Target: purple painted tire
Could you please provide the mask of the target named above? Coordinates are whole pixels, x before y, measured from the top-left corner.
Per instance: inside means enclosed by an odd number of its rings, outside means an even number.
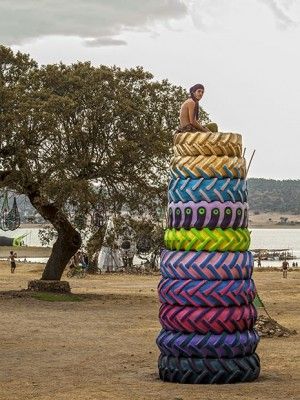
[[[186,333],[162,330],[158,336],[156,341],[157,345],[163,354],[178,357],[220,358],[231,358],[244,356],[254,353],[259,341],[259,336],[255,330],[248,330],[241,332],[237,332],[229,334],[224,332],[219,335],[209,333],[202,335],[195,333],[186,334]]]
[[[161,257],[160,268],[163,277],[175,279],[212,280],[228,280],[247,279],[251,278],[253,270],[253,257],[251,252],[224,252],[188,251],[178,251],[162,250]]]
[[[252,303],[256,294],[256,288],[252,279],[244,280],[234,280],[220,281],[216,280],[212,281],[202,280],[197,281],[193,280],[176,280],[168,278],[162,278],[158,286],[160,302],[164,304],[177,305],[191,305],[196,307],[200,306],[207,307],[221,307],[238,306]]]
[[[235,229],[248,227],[248,210],[249,208],[247,203],[235,202],[237,203],[229,202],[223,202],[215,201],[210,203],[203,201],[196,203],[191,201],[184,203],[180,201],[176,203],[172,202],[169,204],[168,211],[168,226],[171,228],[183,228],[188,229],[194,227],[198,229],[201,229],[205,227],[212,229],[218,227],[224,229],[231,227]]]

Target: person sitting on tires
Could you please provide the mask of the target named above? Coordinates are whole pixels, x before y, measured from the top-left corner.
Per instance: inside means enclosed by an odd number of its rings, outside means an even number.
[[[177,131],[178,133],[183,132],[218,132],[218,126],[214,123],[210,123],[206,125],[202,125],[199,119],[199,102],[203,96],[204,92],[204,86],[201,84],[196,84],[190,88],[189,92],[191,97],[186,100],[181,106],[180,111],[180,126]]]

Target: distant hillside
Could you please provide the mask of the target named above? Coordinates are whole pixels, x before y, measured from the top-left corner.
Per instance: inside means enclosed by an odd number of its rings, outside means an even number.
[[[253,211],[266,212],[280,212],[294,214],[300,214],[300,180],[279,180],[256,178],[248,178],[248,185],[249,195],[248,200],[250,207]]]

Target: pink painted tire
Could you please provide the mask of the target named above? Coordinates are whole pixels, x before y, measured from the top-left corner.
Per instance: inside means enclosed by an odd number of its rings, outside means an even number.
[[[194,227],[198,229],[201,229],[205,227],[212,229],[219,227],[223,229],[230,227],[235,229],[248,227],[248,210],[249,208],[247,203],[235,202],[237,203],[229,202],[223,202],[215,201],[210,203],[203,201],[196,203],[192,201],[184,203],[180,201],[176,203],[172,202],[169,204],[168,211],[168,227],[177,229],[182,227],[186,229]]]
[[[249,279],[252,275],[254,262],[252,253],[248,251],[246,252],[226,252],[188,251],[179,251],[163,250],[161,254],[160,268],[163,277],[174,279],[212,280],[236,280]]]
[[[223,332],[227,332],[232,333],[238,331],[252,330],[256,321],[257,315],[256,308],[252,305],[235,306],[227,307],[211,307],[176,306],[164,304],[160,308],[159,317],[161,325],[165,329],[180,332],[196,332],[201,334],[205,334],[209,332],[216,334],[220,334]]]

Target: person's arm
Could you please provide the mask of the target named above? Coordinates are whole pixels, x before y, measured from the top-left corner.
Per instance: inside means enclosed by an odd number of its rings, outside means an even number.
[[[194,101],[190,101],[188,104],[188,110],[189,120],[190,124],[194,126],[197,129],[202,132],[209,132],[209,129],[208,129],[200,124],[196,119],[195,116],[195,109],[196,105]]]

